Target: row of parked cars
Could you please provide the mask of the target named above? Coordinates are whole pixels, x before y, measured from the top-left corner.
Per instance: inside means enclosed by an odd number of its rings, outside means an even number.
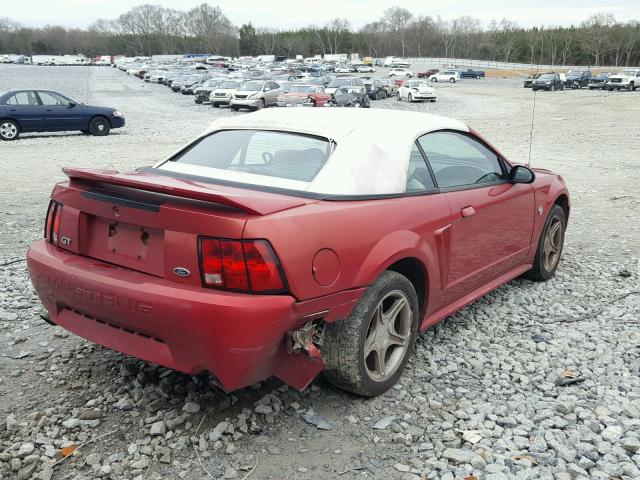
[[[623,70],[617,73],[608,72],[604,72],[593,75],[590,70],[571,70],[565,74],[558,72],[535,73],[528,76],[524,81],[524,87],[535,90],[546,90],[551,91],[558,90],[588,88],[591,90],[600,89],[612,91],[617,90],[622,90],[633,91],[640,88],[640,69],[632,69]]]
[[[376,78],[365,76],[340,75],[320,69],[270,69],[252,65],[245,68],[214,67],[202,64],[185,65],[118,65],[120,69],[151,83],[164,84],[174,92],[194,96],[195,104],[208,104],[215,108],[228,107],[236,111],[243,109],[256,110],[273,106],[284,107],[297,106],[320,107],[369,107],[372,100],[380,100],[390,97],[411,102],[424,101],[435,102],[437,98],[436,90],[424,79],[398,78]]]

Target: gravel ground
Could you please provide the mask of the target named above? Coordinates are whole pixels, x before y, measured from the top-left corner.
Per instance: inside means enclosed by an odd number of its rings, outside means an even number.
[[[414,358],[397,386],[381,397],[367,400],[338,391],[320,378],[302,394],[272,380],[229,395],[214,388],[205,376],[190,377],[105,350],[39,320],[40,305],[29,283],[23,260],[27,245],[41,237],[45,210],[53,183],[64,178],[59,168],[66,165],[127,169],[156,162],[201,131],[214,117],[236,113],[193,104],[193,98],[171,93],[163,86],[146,84],[112,68],[0,66],[0,88],[37,87],[59,90],[80,101],[116,107],[126,114],[127,126],[107,137],[94,138],[76,134],[29,134],[14,142],[0,144],[3,169],[0,185],[0,479],[175,479],[235,478],[278,479],[376,478],[427,479],[640,479],[640,357],[639,310],[640,203],[637,140],[640,93],[573,91],[537,94],[531,165],[553,169],[567,178],[574,200],[563,260],[555,277],[545,284],[516,279],[421,335]],[[488,137],[513,161],[527,161],[533,94],[516,79],[489,79],[437,86],[439,98],[436,104],[406,104],[391,99],[374,103],[373,108],[398,108],[431,112],[460,118]],[[61,460],[63,453],[82,445],[74,454]]]

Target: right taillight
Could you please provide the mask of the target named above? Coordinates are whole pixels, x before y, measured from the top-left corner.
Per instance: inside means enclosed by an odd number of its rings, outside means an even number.
[[[233,240],[203,237],[199,237],[199,243],[201,276],[203,286],[217,289],[257,294],[281,293],[286,291],[286,281],[280,264],[269,243],[265,240]]]
[[[60,221],[62,213],[63,205],[55,201],[51,201],[47,212],[45,232],[45,236],[49,241],[51,243],[55,245],[59,245],[59,239]]]

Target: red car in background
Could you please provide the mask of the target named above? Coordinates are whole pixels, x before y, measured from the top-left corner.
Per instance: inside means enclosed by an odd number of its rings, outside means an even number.
[[[419,77],[417,78],[428,78],[433,75],[439,72],[439,69],[435,68],[433,68],[422,72],[418,72],[417,76]]]
[[[243,116],[219,118],[206,132],[166,160],[135,172],[65,168],[68,180],[54,186],[46,221],[46,238],[30,246],[27,256],[30,278],[48,314],[48,321],[98,344],[152,362],[192,374],[208,370],[226,390],[238,389],[274,376],[301,390],[322,370],[331,382],[358,395],[372,396],[384,392],[399,379],[419,333],[506,282],[522,275],[535,280],[551,279],[559,263],[570,206],[568,190],[560,175],[511,163],[484,138],[459,121],[421,113],[389,110],[302,109],[270,109]]]
[[[290,89],[285,93],[279,95],[277,99],[277,106],[280,107],[301,106],[322,107],[331,99],[331,95],[325,92],[323,86],[313,85],[292,85]]]

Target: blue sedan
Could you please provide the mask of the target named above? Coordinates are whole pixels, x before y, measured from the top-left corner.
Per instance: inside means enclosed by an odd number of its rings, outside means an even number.
[[[17,139],[21,132],[46,132],[79,130],[83,133],[98,136],[108,135],[112,128],[119,128],[125,125],[124,115],[117,110],[112,108],[84,105],[56,92],[44,90],[13,90],[0,93],[0,140],[8,141]]]

